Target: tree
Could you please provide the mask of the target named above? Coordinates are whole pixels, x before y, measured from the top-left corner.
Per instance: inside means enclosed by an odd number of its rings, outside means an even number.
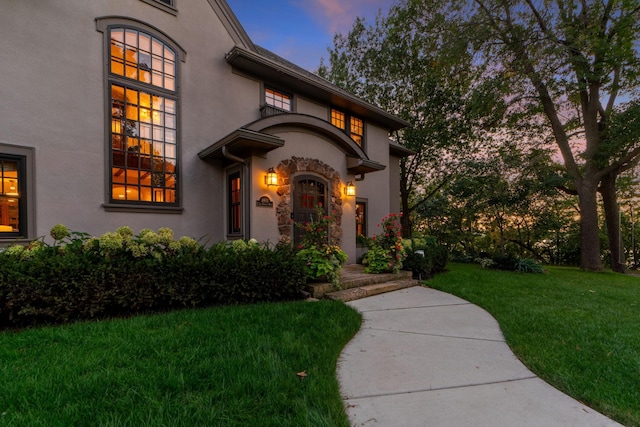
[[[494,73],[505,75],[512,98],[511,109],[521,115],[524,110],[533,121],[542,114],[560,152],[568,175],[579,198],[581,233],[581,268],[599,271],[602,267],[598,242],[598,214],[597,191],[603,196],[613,269],[623,271],[619,255],[620,228],[615,185],[617,176],[636,165],[640,159],[640,139],[635,127],[622,133],[612,132],[613,117],[637,117],[637,93],[640,70],[639,37],[640,6],[636,0],[473,0],[476,7],[468,23],[478,37],[474,49],[482,54],[485,61],[494,64]],[[626,106],[617,105],[622,95],[634,102]]]
[[[392,136],[397,142],[414,151],[415,155],[401,160],[401,203],[403,214],[403,236],[409,238],[412,228],[411,222],[415,211],[430,200],[450,179],[453,173],[477,148],[474,144],[478,126],[489,129],[500,115],[503,105],[494,80],[487,79],[478,84],[483,67],[475,65],[455,18],[457,11],[455,5],[442,4],[436,0],[409,1],[392,8],[386,18],[379,14],[374,24],[369,26],[363,19],[357,19],[348,35],[337,34],[334,38],[334,47],[329,50],[329,65],[321,64],[319,74],[341,87],[407,120],[411,125]]]

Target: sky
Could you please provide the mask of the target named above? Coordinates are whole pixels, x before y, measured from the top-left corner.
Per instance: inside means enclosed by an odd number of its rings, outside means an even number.
[[[395,0],[227,0],[227,2],[254,43],[261,46],[310,71],[315,71],[320,63],[321,58],[329,59],[327,49],[333,46],[333,37],[336,32],[347,34],[357,16],[362,16],[372,24],[379,9],[386,13]]]

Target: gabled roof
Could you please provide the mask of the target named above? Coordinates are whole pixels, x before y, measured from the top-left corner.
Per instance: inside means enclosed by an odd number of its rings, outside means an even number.
[[[340,108],[344,108],[365,119],[377,123],[391,132],[406,127],[409,123],[355,96],[322,78],[297,66],[272,52],[259,46],[253,51],[237,46],[226,55],[227,62],[236,68],[246,73],[260,78],[274,84],[289,88],[306,97]]]

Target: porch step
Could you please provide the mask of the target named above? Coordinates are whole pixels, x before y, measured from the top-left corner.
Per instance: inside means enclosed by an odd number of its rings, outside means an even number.
[[[340,274],[340,285],[338,289],[332,283],[311,283],[307,285],[307,290],[313,298],[322,298],[329,294],[364,287],[404,281],[411,279],[412,275],[411,271],[400,271],[399,273],[375,274],[370,274],[364,273],[364,266],[357,264],[352,264],[342,267]]]
[[[374,284],[357,287],[328,293],[324,295],[324,298],[334,300],[339,300],[345,302],[351,301],[379,294],[407,288],[415,286],[419,284],[419,280],[408,279],[403,280],[396,280],[388,282]]]

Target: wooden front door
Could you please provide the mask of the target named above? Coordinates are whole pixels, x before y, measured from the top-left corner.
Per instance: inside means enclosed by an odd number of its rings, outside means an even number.
[[[319,205],[322,209],[323,213],[326,215],[328,211],[327,200],[328,188],[327,181],[313,175],[303,175],[295,177],[292,196],[293,204],[293,217],[295,222],[302,225],[312,220],[317,220],[317,209]],[[294,241],[296,246],[300,243],[305,231],[301,228],[295,225],[294,230]]]

